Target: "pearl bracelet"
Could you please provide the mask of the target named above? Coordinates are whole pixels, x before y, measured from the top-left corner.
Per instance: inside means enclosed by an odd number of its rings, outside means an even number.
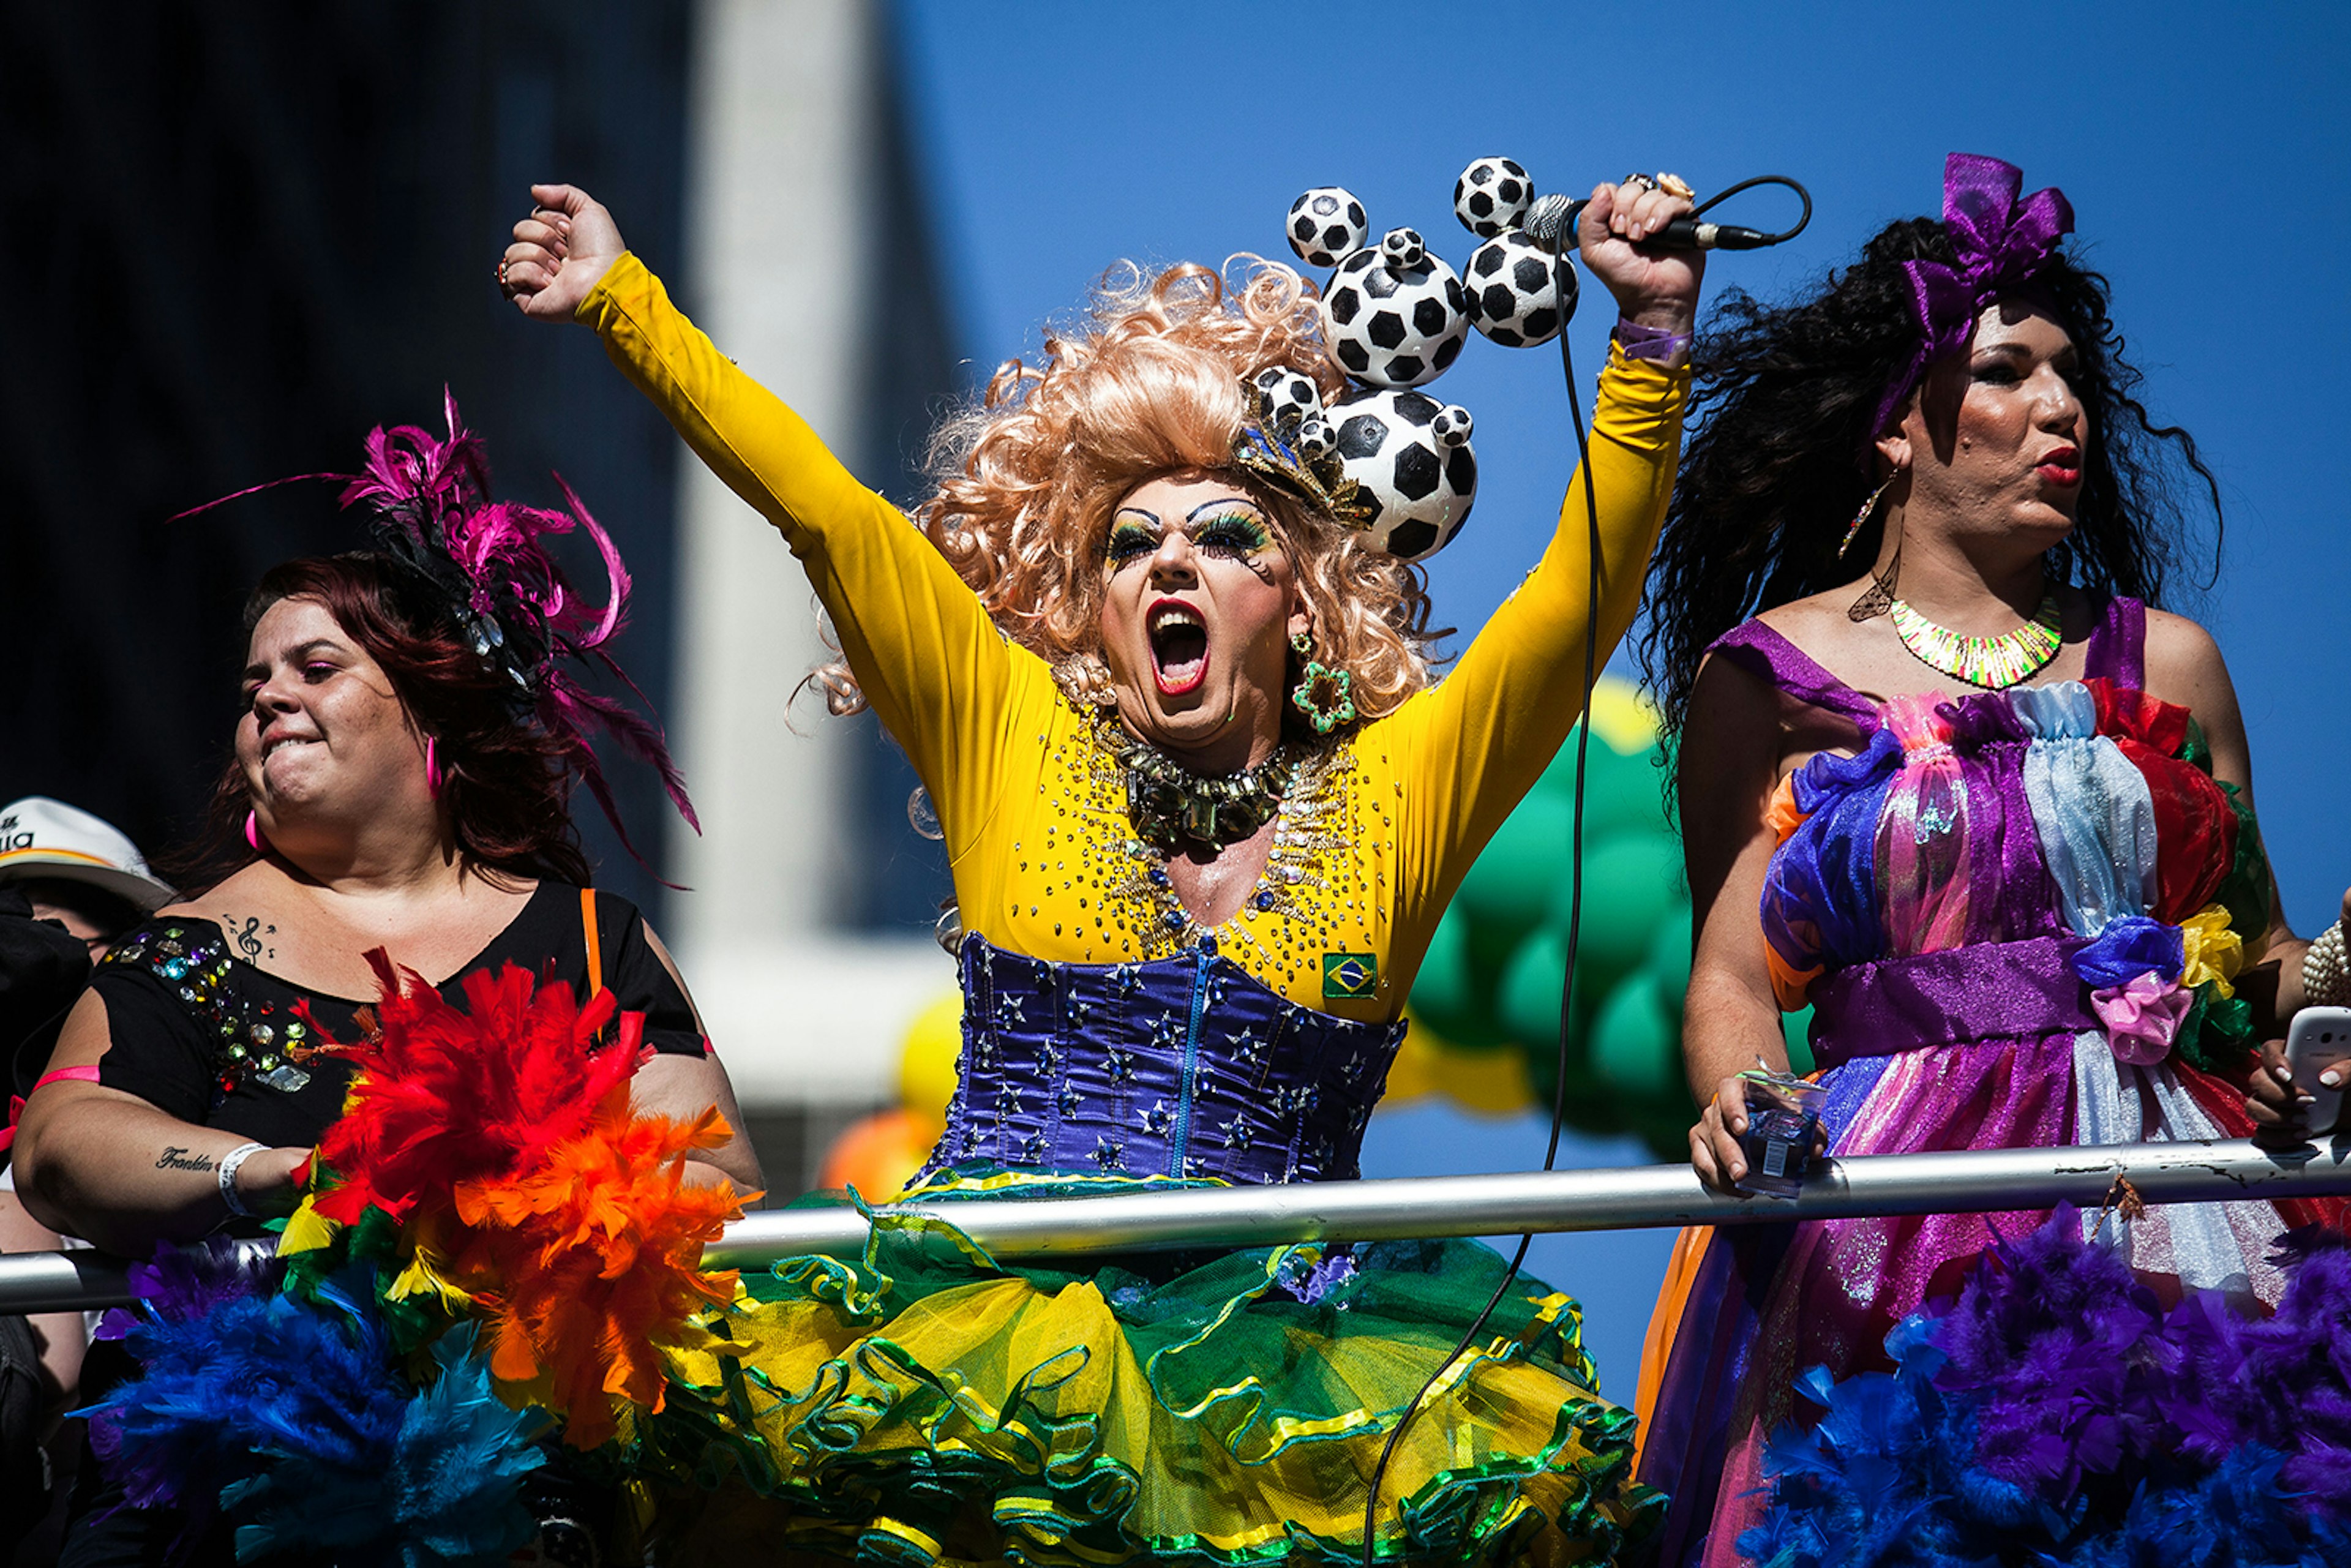
[[[2334,1006],[2351,1005],[2351,963],[2346,963],[2345,923],[2338,920],[2314,940],[2304,953],[2302,965],[2302,984],[2306,1002],[2316,1005]]]
[[[249,1142],[234,1149],[222,1158],[216,1171],[216,1177],[220,1195],[231,1217],[248,1218],[254,1213],[243,1201],[235,1186],[235,1174],[250,1155],[265,1150],[268,1145],[256,1142]]]

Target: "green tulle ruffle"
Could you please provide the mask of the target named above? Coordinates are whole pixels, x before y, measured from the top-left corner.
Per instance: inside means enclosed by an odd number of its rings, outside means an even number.
[[[1525,1277],[1513,1283],[1468,1355],[1445,1361],[1501,1281],[1504,1260],[1474,1241],[1410,1241],[1338,1250],[1311,1246],[1091,1261],[1085,1269],[999,1265],[949,1225],[892,1218],[877,1221],[862,1259],[796,1258],[749,1279],[736,1307],[706,1321],[737,1353],[678,1356],[665,1408],[631,1435],[628,1472],[660,1477],[655,1556],[715,1561],[761,1544],[916,1568],[976,1560],[1078,1566],[1153,1562],[1215,1565],[1361,1563],[1368,1481],[1400,1413],[1434,1370],[1447,1370],[1396,1447],[1380,1497],[1377,1561],[1608,1563],[1647,1532],[1664,1500],[1631,1480],[1633,1416],[1597,1398],[1574,1301]],[[1008,1173],[967,1170],[933,1198],[1042,1185]]]

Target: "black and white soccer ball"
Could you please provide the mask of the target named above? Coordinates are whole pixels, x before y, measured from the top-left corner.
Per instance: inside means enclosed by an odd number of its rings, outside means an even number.
[[[1252,380],[1261,397],[1263,417],[1269,425],[1278,428],[1292,428],[1310,417],[1320,417],[1323,409],[1319,386],[1309,377],[1288,365],[1276,365],[1261,370]]]
[[[1366,212],[1355,196],[1340,186],[1313,188],[1300,196],[1290,206],[1286,229],[1291,249],[1308,265],[1320,267],[1334,267],[1346,255],[1364,246],[1369,232]]]
[[[1324,299],[1326,340],[1334,357],[1353,378],[1380,388],[1416,386],[1444,372],[1457,359],[1468,329],[1468,301],[1459,278],[1443,260],[1427,252],[1418,235],[1408,229],[1392,230],[1378,247],[1359,248],[1341,260]]]
[[[1473,161],[1458,179],[1453,200],[1457,217],[1473,235],[1488,239],[1520,226],[1534,194],[1531,180],[1523,167],[1507,157],[1484,157]]]
[[[1554,270],[1554,257],[1511,230],[1489,240],[1473,252],[1464,270],[1470,322],[1489,339],[1506,348],[1533,347],[1552,340],[1573,314],[1577,296],[1577,276],[1572,265]],[[1563,302],[1557,272],[1564,271],[1566,286]]]
[[[1259,371],[1252,380],[1261,397],[1261,418],[1270,432],[1294,444],[1312,457],[1330,450],[1335,437],[1327,421],[1319,386],[1311,378],[1287,365],[1273,365]]]
[[[1406,560],[1424,560],[1446,546],[1458,532],[1474,501],[1477,474],[1468,412],[1412,389],[1350,389],[1329,410],[1344,470],[1378,505],[1366,536],[1367,543]]]

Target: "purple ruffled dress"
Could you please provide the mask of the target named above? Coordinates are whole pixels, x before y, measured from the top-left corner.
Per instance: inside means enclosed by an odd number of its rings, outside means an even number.
[[[2250,1131],[2238,1085],[2251,1040],[2249,1012],[2230,983],[2266,931],[2273,902],[2257,831],[2231,788],[2215,781],[2193,716],[2143,693],[2144,607],[2116,598],[2092,634],[2085,680],[1878,704],[1849,689],[1768,625],[1750,621],[1712,649],[1773,685],[1785,703],[1823,710],[1852,726],[1851,756],[1823,751],[1786,780],[1771,815],[1780,834],[1760,912],[1774,987],[1787,1009],[1810,1004],[1832,1153],[1844,1155],[2237,1136]],[[2045,1213],[1918,1216],[1687,1232],[1650,1334],[1639,1479],[1670,1494],[1664,1562],[1732,1563],[1740,1533],[1760,1513],[1763,1437],[1804,1412],[1792,1385],[1813,1366],[1839,1376],[1884,1364],[1887,1331],[1928,1300],[1954,1293],[1966,1270],[1995,1240],[2029,1235]],[[2285,1280],[2267,1256],[2282,1229],[2335,1217],[2339,1205],[2246,1203],[2164,1207],[2102,1233],[2159,1292],[2201,1288],[2273,1305]]]

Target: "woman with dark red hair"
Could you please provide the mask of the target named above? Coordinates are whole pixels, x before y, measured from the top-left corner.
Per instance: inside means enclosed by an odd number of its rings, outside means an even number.
[[[47,1075],[27,1101],[15,1149],[26,1207],[49,1225],[128,1256],[219,1231],[250,1235],[297,1207],[313,1146],[343,1110],[353,1069],[317,1046],[368,1034],[388,964],[457,1002],[465,977],[515,965],[587,998],[604,989],[642,1023],[643,1060],[630,1085],[637,1112],[691,1120],[715,1107],[735,1132],[686,1166],[689,1180],[761,1186],[730,1088],[671,958],[634,907],[594,890],[567,803],[581,780],[610,812],[610,797],[584,730],[596,723],[661,769],[681,812],[692,813],[655,730],[631,712],[575,685],[564,663],[597,657],[622,622],[628,580],[608,539],[580,508],[549,513],[489,501],[478,444],[458,429],[454,406],[446,442],[416,429],[376,433],[369,467],[344,497],[374,507],[376,551],[291,560],[262,578],[244,617],[249,643],[231,761],[217,787],[195,894],[162,910],[119,942],[67,1022]],[[166,1542],[188,1522],[176,1510],[110,1511],[102,1496],[77,1500],[92,1533],[68,1559],[99,1561]],[[584,604],[547,553],[541,537],[580,528],[603,550],[612,591],[601,611]]]

